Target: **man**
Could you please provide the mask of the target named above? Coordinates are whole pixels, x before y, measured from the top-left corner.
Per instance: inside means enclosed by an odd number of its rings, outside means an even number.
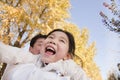
[[[31,39],[30,44],[29,50],[33,55],[37,55],[40,54],[40,51],[42,44],[46,37],[46,35],[39,34],[37,35]],[[3,74],[2,80],[3,80],[7,79],[4,77],[8,76],[6,75],[10,73],[8,72],[13,69],[12,68],[15,66],[13,65],[7,64],[7,66]],[[26,53],[26,55],[27,55],[27,54]]]

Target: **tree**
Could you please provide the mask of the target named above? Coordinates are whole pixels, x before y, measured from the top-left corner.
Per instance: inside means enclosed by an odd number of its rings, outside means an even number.
[[[61,28],[69,31],[74,34],[75,39],[76,43],[76,53],[74,59],[86,72],[91,79],[94,80],[101,80],[101,76],[99,72],[99,70],[94,61],[95,49],[95,45],[93,42],[92,44],[88,46],[88,30],[86,29],[84,29],[80,31],[78,27],[75,25],[71,23],[69,23],[68,18],[70,17],[69,13],[70,5],[70,1],[68,0],[1,0],[0,3],[0,41],[2,41],[7,44],[12,45],[10,46],[22,47],[37,33],[41,33],[46,34],[50,31],[56,28]],[[3,73],[4,71],[4,67],[2,66],[3,69],[2,69],[0,73]]]
[[[108,80],[120,80],[120,63],[117,63],[116,67],[117,66],[115,69],[112,69],[109,71]]]
[[[109,30],[117,33],[120,34],[120,4],[119,6],[120,2],[120,1],[114,0],[110,0],[111,2],[111,4],[109,4],[105,2],[103,2],[103,6],[107,8],[112,12],[110,12],[112,15],[112,19],[111,16],[108,16],[103,12],[101,10],[100,14],[102,18],[102,20],[105,26],[107,26],[107,27]],[[107,80],[119,80],[117,79],[116,78],[115,76],[116,76],[113,72],[113,71],[109,73]],[[116,72],[115,70],[114,72]]]
[[[103,19],[102,20],[105,26],[107,26],[108,29],[109,29],[110,31],[113,31],[120,34],[120,5],[117,5],[120,4],[119,1],[117,2],[117,0],[111,0],[111,4],[109,4],[105,2],[103,4],[105,7],[108,8],[111,12],[112,15],[114,16],[111,19],[110,16],[107,16],[106,14],[104,14],[104,12],[101,11],[100,14],[102,16]],[[118,4],[117,4],[118,3]]]

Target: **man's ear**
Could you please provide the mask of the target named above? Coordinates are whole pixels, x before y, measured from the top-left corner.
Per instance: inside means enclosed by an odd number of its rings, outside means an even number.
[[[64,57],[63,61],[64,60],[72,59],[72,57],[70,53],[69,53]]]

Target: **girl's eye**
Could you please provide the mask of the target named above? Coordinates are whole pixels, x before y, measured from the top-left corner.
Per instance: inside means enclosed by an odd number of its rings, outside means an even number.
[[[59,40],[64,43],[66,42],[63,40]]]

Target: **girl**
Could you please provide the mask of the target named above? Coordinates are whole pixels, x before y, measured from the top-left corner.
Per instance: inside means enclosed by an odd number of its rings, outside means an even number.
[[[40,54],[38,58],[35,58],[33,55],[29,55],[29,53],[27,55],[23,55],[26,57],[26,60],[18,59],[18,56],[13,56],[18,60],[14,66],[15,66],[6,77],[8,78],[4,79],[5,80],[89,80],[85,73],[72,59],[73,55],[74,57],[75,45],[74,38],[71,33],[68,32],[60,29],[56,29],[52,31],[47,35],[47,37],[43,43],[43,45],[41,51],[41,56]],[[2,54],[3,59],[5,55],[2,53],[6,51],[0,51],[0,54]],[[14,54],[18,54],[17,49],[16,49]],[[12,51],[7,52],[10,54],[13,54]],[[2,46],[0,46],[0,50],[1,50]],[[23,53],[22,51],[22,53],[20,52],[22,55]],[[13,60],[12,65],[14,62]],[[28,55],[30,56],[28,57],[25,56],[29,56]],[[9,48],[10,50],[10,47]],[[10,59],[11,61],[11,58]]]

